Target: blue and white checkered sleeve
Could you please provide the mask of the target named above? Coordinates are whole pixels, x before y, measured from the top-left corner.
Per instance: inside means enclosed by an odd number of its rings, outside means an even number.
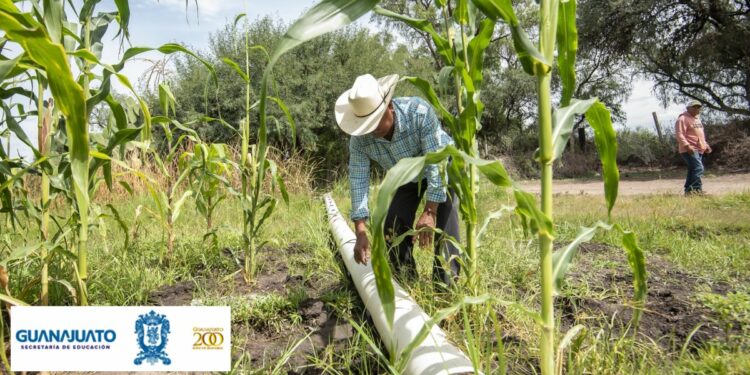
[[[445,135],[440,127],[440,123],[431,105],[425,103],[419,105],[427,105],[427,110],[419,125],[421,147],[424,154],[442,149],[448,144],[444,136]],[[426,193],[426,197],[428,201],[439,203],[445,202],[447,199],[446,189],[441,178],[438,165],[427,165],[424,170],[424,174],[428,184]]]
[[[351,220],[365,219],[369,217],[368,200],[370,169],[370,159],[358,146],[356,139],[352,138],[349,144],[349,176],[351,200]]]

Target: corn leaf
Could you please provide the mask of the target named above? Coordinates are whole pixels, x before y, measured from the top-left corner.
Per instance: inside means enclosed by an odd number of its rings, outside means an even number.
[[[525,218],[529,223],[533,232],[539,235],[554,239],[555,234],[551,219],[541,211],[536,203],[536,200],[534,196],[515,187],[514,192],[514,196],[517,203],[516,213]]]
[[[485,14],[485,15],[494,20],[502,20],[507,24],[513,26],[519,23],[512,6],[511,0],[472,0],[473,4]]]
[[[4,60],[0,61],[0,82],[3,82],[6,78],[10,78],[9,76],[13,70],[18,64],[26,55],[22,53],[16,57],[12,59]]]
[[[172,113],[176,115],[175,107],[176,103],[176,100],[168,85],[161,83],[159,85],[159,100],[162,111],[164,115],[168,117],[170,113],[170,108],[172,111]]]
[[[273,66],[280,56],[295,47],[304,42],[315,38],[326,33],[337,30],[353,22],[363,15],[370,11],[376,6],[379,1],[375,0],[323,0],[308,11],[296,21],[291,26],[282,39],[276,46],[266,69],[266,73],[270,71]]]
[[[645,257],[642,250],[638,245],[636,236],[633,232],[624,230],[621,226],[616,225],[617,229],[622,233],[622,245],[628,254],[628,261],[633,273],[634,296],[636,303],[636,307],[633,314],[633,324],[637,329],[643,309],[644,308],[647,296],[647,275],[645,265]]]
[[[558,159],[564,151],[573,128],[575,116],[585,114],[593,104],[597,102],[596,98],[586,100],[572,100],[568,106],[557,109],[553,114],[553,132],[552,136],[553,148],[553,160]]]
[[[472,157],[452,146],[448,146],[440,151],[429,153],[423,156],[402,159],[388,171],[378,190],[375,206],[372,213],[372,223],[371,228],[373,240],[372,253],[372,263],[379,295],[389,324],[392,325],[395,308],[395,297],[391,277],[391,272],[388,260],[384,229],[385,219],[392,200],[399,187],[413,180],[419,176],[427,164],[437,164],[451,157],[454,165],[461,163],[469,163],[475,165],[494,185],[509,187],[512,183],[505,169],[500,162],[484,160]],[[452,180],[451,183],[461,183],[461,179]]]
[[[7,268],[7,264],[15,260],[27,258],[29,256],[35,253],[44,243],[43,242],[39,242],[34,244],[18,247],[16,247],[7,257],[0,261],[0,266]]]
[[[400,79],[410,83],[420,90],[423,95],[426,99],[437,111],[440,116],[442,121],[447,125],[449,129],[454,129],[456,120],[454,116],[446,109],[440,101],[437,94],[428,81],[417,77],[404,77]]]
[[[62,43],[62,22],[64,18],[63,8],[64,4],[62,0],[44,0],[43,3],[44,13],[43,18],[46,29],[51,41],[58,43]]]
[[[500,219],[509,213],[515,211],[515,206],[503,206],[501,209],[491,212],[487,215],[482,225],[480,230],[478,232],[476,237],[477,247],[479,247],[482,239],[485,233],[488,226],[492,220]]]
[[[510,0],[472,0],[475,6],[483,12],[487,16],[495,21],[500,20],[508,24],[510,28],[515,50],[525,72],[530,75],[537,76],[548,73],[551,69],[551,65],[544,57],[530,39],[519,23],[514,11]]]
[[[495,21],[488,19],[484,19],[480,24],[478,32],[471,40],[468,45],[469,67],[469,74],[475,87],[480,87],[483,80],[482,74],[483,70],[484,53],[491,41],[495,25]]]
[[[267,98],[276,103],[285,115],[286,119],[290,126],[291,130],[291,136],[292,140],[293,148],[296,147],[296,124],[288,108],[282,99],[275,97],[270,96]]]
[[[582,227],[574,240],[563,249],[554,252],[552,260],[553,266],[553,277],[555,289],[555,293],[559,293],[562,287],[562,282],[572,260],[577,253],[578,247],[583,243],[590,241],[593,237],[598,229],[611,230],[612,226],[603,222],[599,222],[591,227]]]
[[[183,194],[181,198],[174,204],[171,220],[174,224],[180,215],[181,209],[187,198],[191,196],[193,192],[190,190],[186,190]]]
[[[116,36],[120,36],[121,32],[125,39],[129,39],[129,31],[128,29],[130,17],[130,13],[129,4],[128,0],[115,0],[115,4],[118,10],[117,15],[117,19],[120,26],[120,30]]]
[[[647,296],[647,276],[645,266],[645,257],[638,244],[634,233],[624,230],[619,224],[611,225],[601,221],[590,227],[582,227],[579,232],[576,238],[562,250],[559,250],[553,253],[553,276],[555,293],[559,295],[564,277],[571,264],[573,259],[577,253],[578,247],[583,243],[590,241],[594,236],[597,230],[603,230],[608,231],[614,229],[618,231],[621,235],[621,245],[626,252],[628,257],[628,261],[633,275],[634,299],[636,303],[632,319],[634,327],[637,328]]]
[[[434,313],[430,319],[426,321],[420,330],[411,342],[405,347],[401,353],[396,367],[402,372],[410,359],[413,352],[430,334],[433,327],[452,315],[454,315],[460,310],[466,306],[471,305],[481,305],[491,301],[491,297],[486,294],[477,297],[469,296],[465,296],[458,302],[446,308],[441,309]]]
[[[417,30],[429,34],[436,48],[436,52],[443,58],[446,65],[453,65],[455,58],[453,50],[450,46],[450,43],[437,32],[429,21],[425,19],[417,19],[396,13],[378,6],[374,6],[373,12],[380,15],[398,20]]]
[[[14,306],[30,306],[27,303],[2,293],[0,293],[0,301],[8,303]]]
[[[74,191],[81,225],[87,226],[89,205],[88,186],[89,138],[86,117],[86,104],[82,89],[73,78],[63,46],[52,42],[47,35],[42,25],[32,19],[24,17],[16,7],[11,0],[0,0],[0,28],[6,33],[6,37],[22,46],[32,61],[44,68],[48,77],[51,91],[61,111],[67,119],[66,128],[69,145],[69,153]],[[84,244],[88,238],[82,229],[79,240]]]
[[[562,96],[560,106],[564,107],[568,106],[575,90],[576,82],[575,64],[578,47],[578,35],[576,25],[576,0],[570,0],[566,1],[560,1],[559,5],[557,29],[558,62],[559,72],[562,84]]]
[[[234,61],[231,58],[227,57],[223,57],[221,60],[230,67],[236,72],[240,75],[245,82],[249,82],[249,78],[248,76],[242,68]]]
[[[594,131],[594,137],[602,167],[605,189],[605,199],[607,203],[608,214],[611,218],[611,212],[617,199],[619,180],[619,170],[616,162],[617,152],[617,143],[616,134],[612,125],[610,112],[603,103],[596,101],[586,112],[586,118]]]

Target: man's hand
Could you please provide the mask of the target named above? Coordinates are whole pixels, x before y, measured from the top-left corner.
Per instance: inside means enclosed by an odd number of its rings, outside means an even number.
[[[437,211],[438,203],[427,201],[424,211],[416,223],[415,228],[417,231],[424,230],[413,237],[413,241],[418,242],[421,247],[431,247],[433,242],[433,230],[436,226]]]
[[[706,150],[704,152],[708,154],[709,154],[713,151],[712,150],[710,146],[707,146]]]
[[[362,233],[357,235],[356,243],[354,249],[354,258],[357,263],[364,265],[366,265],[370,260],[371,253],[369,240],[366,234]]]
[[[356,242],[354,248],[354,256],[355,262],[360,263],[358,264],[366,265],[370,260],[371,253],[369,240],[367,236],[366,224],[364,220],[355,220]]]

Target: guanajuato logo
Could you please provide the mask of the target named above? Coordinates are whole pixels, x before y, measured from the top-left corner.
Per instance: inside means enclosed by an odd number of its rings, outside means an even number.
[[[170,365],[172,362],[165,350],[170,332],[170,323],[165,315],[158,314],[152,310],[148,314],[140,315],[135,324],[135,332],[137,335],[137,342],[140,348],[140,351],[134,360],[134,365],[140,365],[145,361],[150,364],[153,365],[160,361],[165,365]]]
[[[17,342],[21,343],[20,350],[108,350],[112,348],[110,344],[115,341],[117,336],[115,331],[110,329],[21,329],[16,332],[15,338]]]

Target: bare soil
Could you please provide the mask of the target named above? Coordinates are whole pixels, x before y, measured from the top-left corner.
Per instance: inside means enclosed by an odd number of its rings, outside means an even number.
[[[724,295],[732,291],[731,285],[723,283],[713,283],[681,270],[656,255],[649,255],[647,259],[648,285],[647,302],[638,327],[638,335],[658,343],[667,350],[680,350],[692,333],[688,347],[696,347],[713,339],[721,339],[725,333],[714,323],[716,317],[713,312],[703,306],[695,300],[696,293],[710,292]],[[566,330],[576,324],[583,324],[589,327],[600,326],[620,333],[628,327],[633,315],[631,299],[633,294],[632,272],[622,251],[602,244],[582,244],[579,250],[581,254],[569,272],[568,286],[573,293],[561,297],[556,301],[561,310],[562,330]],[[575,288],[586,286],[586,296],[575,296]],[[595,262],[606,261],[609,267],[596,266]],[[599,298],[587,297],[593,294],[603,296]]]
[[[265,248],[260,251],[259,257],[262,261],[254,284],[247,284],[239,273],[229,281],[232,285],[219,282],[203,286],[208,289],[233,290],[232,294],[253,298],[274,293],[285,296],[291,291],[303,288],[308,297],[300,303],[297,313],[302,317],[302,322],[283,321],[281,326],[271,326],[261,321],[249,321],[233,322],[232,327],[233,344],[240,343],[243,347],[233,353],[233,363],[240,359],[237,353],[243,352],[249,356],[251,364],[247,367],[260,370],[267,366],[273,366],[288,349],[300,342],[283,368],[289,374],[319,374],[323,372],[308,367],[308,358],[333,345],[335,350],[343,349],[354,335],[354,328],[344,319],[340,319],[320,298],[322,292],[309,283],[304,281],[302,276],[290,274],[289,268],[285,262],[288,258],[305,250],[298,244],[292,244],[285,250]],[[184,281],[152,291],[149,295],[149,302],[155,305],[170,306],[181,306],[190,305],[193,300],[196,287],[194,281]],[[221,252],[226,256],[232,255],[228,248]],[[117,374],[131,374],[126,371]],[[190,374],[204,374],[192,372]]]
[[[655,173],[649,175],[647,180],[634,174],[632,178],[621,172],[621,180],[619,186],[619,196],[625,196],[651,194],[683,194],[684,177],[675,177],[680,171],[669,171],[663,174]],[[718,195],[732,193],[738,193],[750,191],[750,173],[737,173],[739,174],[709,175],[703,177],[703,188],[709,195]],[[553,194],[581,195],[603,195],[603,181],[599,180],[556,180],[553,186]],[[540,184],[538,180],[531,181],[524,181],[520,183],[523,189],[529,192],[540,193]]]

